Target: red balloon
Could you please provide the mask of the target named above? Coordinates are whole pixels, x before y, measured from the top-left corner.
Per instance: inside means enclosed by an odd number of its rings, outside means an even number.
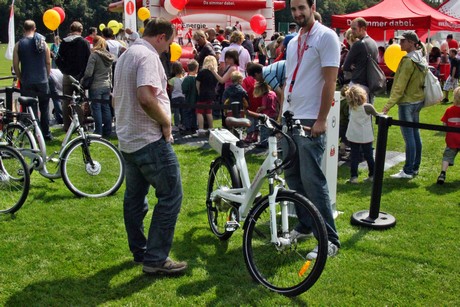
[[[171,0],[171,3],[173,7],[180,11],[184,9],[185,6],[187,1],[185,0]]]
[[[65,18],[65,14],[64,10],[60,7],[54,7],[53,10],[55,10],[60,15],[61,23],[62,25],[62,21],[63,22]]]
[[[265,31],[267,26],[267,22],[264,16],[257,14],[258,15],[254,15],[250,20],[250,26],[253,31],[257,34],[261,34]]]

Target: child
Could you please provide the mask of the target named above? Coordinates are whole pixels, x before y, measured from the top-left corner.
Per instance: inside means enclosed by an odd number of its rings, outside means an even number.
[[[270,118],[276,121],[278,114],[278,110],[279,110],[277,97],[275,92],[270,89],[269,85],[265,82],[257,82],[254,89],[254,97],[261,97],[262,99],[261,105],[257,108],[256,112],[261,113],[266,115]],[[256,147],[264,148],[268,148],[268,139],[270,130],[263,125],[261,128],[261,134],[260,143],[256,143]]]
[[[365,181],[372,182],[374,173],[374,162],[372,145],[374,140],[371,116],[365,112],[364,106],[367,102],[368,96],[367,92],[360,85],[354,85],[348,89],[345,93],[346,98],[350,107],[349,122],[347,129],[346,136],[351,148],[351,177],[347,182],[354,184],[358,183],[358,166],[361,160],[361,153],[363,154],[369,168],[368,177]]]
[[[172,73],[174,77],[168,80],[168,84],[171,90],[171,104],[181,104],[185,103],[185,97],[182,91],[182,84],[184,77],[184,72],[182,64],[178,61],[172,63]],[[174,115],[174,124],[173,131],[179,131],[179,127],[180,128],[184,129],[182,121],[183,121],[181,114],[183,112],[181,108],[172,106],[172,110]]]
[[[182,91],[185,97],[185,103],[191,106],[195,105],[197,101],[197,95],[196,78],[198,71],[199,66],[197,60],[192,60],[187,64],[188,75],[189,76],[185,77],[182,83]],[[192,134],[196,129],[196,120],[195,109],[189,108],[184,108],[182,113],[185,129],[185,134]]]
[[[448,103],[449,101],[448,97],[450,89],[451,90],[455,90],[456,87],[457,89],[458,83],[458,79],[460,74],[459,67],[459,62],[456,57],[457,55],[457,50],[453,48],[449,50],[449,56],[451,68],[450,67],[450,72],[449,76],[444,85],[443,89],[445,93],[445,97],[442,102],[444,103]]]
[[[234,71],[231,75],[232,84],[225,89],[223,96],[224,105],[230,105],[234,102],[239,102],[238,110],[240,113],[240,117],[244,117],[244,114],[248,107],[248,100],[249,98],[247,93],[242,86],[243,76],[239,71]],[[227,109],[225,113],[226,117],[234,116],[231,109]]]
[[[447,168],[454,165],[454,160],[456,156],[460,149],[460,133],[451,132],[447,132],[445,140],[446,142],[446,147],[443,156],[442,165],[442,169],[440,174],[437,179],[437,184],[442,185],[445,181]],[[454,99],[453,106],[449,107],[445,112],[441,120],[445,126],[456,127],[460,128],[460,87],[458,87],[453,91]]]
[[[212,109],[199,108],[200,105],[205,106],[211,106],[216,100],[216,93],[215,89],[218,82],[213,73],[213,72],[217,72],[217,60],[214,56],[210,55],[204,58],[202,69],[199,72],[196,78],[196,84],[198,96],[198,100],[197,104],[196,113],[198,125],[198,129],[197,136],[201,137],[206,135],[206,131],[204,129],[204,117],[205,115],[208,124],[208,128],[213,128],[213,118]]]

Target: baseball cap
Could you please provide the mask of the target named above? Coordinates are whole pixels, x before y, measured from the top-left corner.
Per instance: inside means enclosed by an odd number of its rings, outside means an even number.
[[[293,29],[297,27],[297,24],[295,23],[290,23],[289,25],[289,29]]]
[[[415,32],[409,31],[405,31],[400,35],[394,38],[399,39],[404,39],[418,43],[420,41],[419,38]]]

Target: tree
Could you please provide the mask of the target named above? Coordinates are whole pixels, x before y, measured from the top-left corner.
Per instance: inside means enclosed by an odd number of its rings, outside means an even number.
[[[96,26],[102,23],[107,24],[110,19],[121,21],[122,15],[118,13],[111,13],[107,11],[108,6],[113,0],[44,0],[22,0],[20,1],[15,1],[15,27],[16,41],[22,36],[22,26],[25,20],[30,19],[35,20],[38,32],[46,36],[48,41],[52,41],[52,36],[58,33],[62,37],[67,35],[71,23],[76,20],[83,23],[85,34],[87,29],[92,26]],[[46,10],[51,9],[56,6],[60,6],[64,9],[66,16],[64,21],[54,33],[45,27],[43,23],[43,14]],[[0,0],[0,10],[3,14],[0,17],[0,42],[8,42],[8,36],[7,32],[9,15],[7,14],[12,0]]]

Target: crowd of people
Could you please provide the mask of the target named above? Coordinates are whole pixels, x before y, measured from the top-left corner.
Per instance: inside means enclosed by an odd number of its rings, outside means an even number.
[[[259,131],[251,112],[264,114],[284,124],[283,113],[290,110],[306,129],[306,135],[290,132],[299,149],[293,165],[284,174],[290,188],[302,194],[315,204],[325,221],[328,235],[328,256],[336,256],[341,245],[332,212],[326,177],[321,168],[327,128],[326,121],[340,74],[346,87],[342,89],[347,115],[341,133],[342,141],[351,147],[351,170],[350,183],[358,183],[358,165],[363,155],[370,169],[366,180],[372,181],[374,169],[372,119],[365,109],[367,104],[373,105],[374,94],[369,91],[366,71],[368,55],[376,61],[382,61],[383,51],[367,33],[367,22],[361,18],[354,19],[342,45],[336,33],[322,24],[313,0],[291,0],[290,7],[294,23],[289,25],[289,34],[275,33],[268,42],[266,32],[255,38],[242,33],[240,26],[183,32],[161,17],[145,20],[143,37],[127,28],[124,41],[116,38],[110,28],[105,28],[99,36],[96,28],[89,28],[88,36],[82,37],[83,27],[78,21],[71,24],[69,35],[62,39],[57,36],[50,50],[41,35],[35,32],[35,23],[29,20],[24,23],[24,36],[15,47],[13,65],[21,84],[21,93],[38,92],[41,128],[46,138],[50,139],[48,111],[50,89],[61,83],[63,94],[73,94],[73,77],[87,86],[97,133],[110,138],[113,115],[117,119],[116,130],[120,149],[126,162],[126,187],[124,201],[124,215],[129,247],[135,262],[143,264],[143,271],[150,274],[184,272],[188,263],[169,259],[175,227],[183,196],[179,163],[172,146],[174,130],[200,137],[206,135],[216,117],[247,116],[253,122],[244,141],[266,149],[268,130]],[[418,122],[423,102],[423,81],[428,65],[422,44],[414,32],[407,31],[398,37],[402,50],[407,51],[396,72],[389,99],[381,112],[386,113],[397,104],[400,120]],[[392,178],[413,178],[419,171],[422,146],[418,129],[401,127],[406,146],[406,160],[404,168]],[[442,119],[447,125],[458,125],[460,98],[455,47],[449,50],[452,69],[444,88],[447,92],[454,89],[454,104]],[[457,135],[449,134],[438,183],[444,183],[447,168],[453,161],[460,147]],[[194,59],[185,63],[169,61],[169,48],[176,36],[180,44],[192,46]],[[292,241],[312,235],[308,215],[299,206],[296,210],[300,221],[290,234]],[[148,210],[147,196],[150,186],[154,187],[158,201],[153,212],[150,228],[146,236],[143,222]],[[63,100],[61,117],[64,129],[68,129],[70,122],[68,101]],[[439,62],[436,47],[431,47],[430,61]],[[316,258],[318,250],[314,248],[306,258]],[[239,102],[239,109],[227,107],[234,102]],[[61,73],[60,80],[52,77],[54,71]]]

